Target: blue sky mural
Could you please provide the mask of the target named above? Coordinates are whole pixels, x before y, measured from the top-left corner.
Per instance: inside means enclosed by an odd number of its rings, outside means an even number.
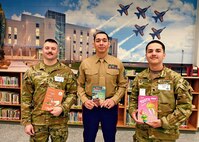
[[[0,0],[1,3],[6,15],[6,18],[10,19],[21,20],[21,14],[23,13],[40,17],[44,17],[45,13],[48,9],[66,14],[66,22],[69,23],[98,29],[106,31],[111,36],[118,39],[118,56],[122,61],[135,62],[145,62],[145,45],[154,38],[155,39],[159,39],[165,43],[167,56],[164,62],[173,63],[181,63],[182,58],[182,54],[184,63],[192,63],[192,57],[195,40],[196,17],[197,9],[197,0],[27,0]]]

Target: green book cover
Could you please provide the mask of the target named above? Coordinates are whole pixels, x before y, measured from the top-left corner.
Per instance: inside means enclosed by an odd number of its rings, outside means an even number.
[[[100,100],[100,103],[104,101],[105,99],[106,90],[105,86],[93,86],[92,89],[92,98],[93,100],[98,99]]]

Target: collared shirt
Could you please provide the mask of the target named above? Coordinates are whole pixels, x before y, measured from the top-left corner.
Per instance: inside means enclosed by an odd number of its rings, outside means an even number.
[[[117,104],[124,95],[127,87],[127,80],[124,75],[124,67],[121,61],[113,56],[108,55],[104,58],[104,62],[105,76],[106,98],[107,98],[111,97],[115,102]],[[77,82],[78,82],[78,89],[77,89],[79,97],[80,97],[83,103],[87,100],[89,99],[88,96],[92,97],[92,86],[99,86],[99,70],[104,68],[100,68],[100,60],[98,56],[94,55],[84,60],[81,64],[79,68],[79,74]]]
[[[152,77],[149,69],[147,69],[137,75],[134,80],[132,86],[132,92],[130,96],[129,109],[129,113],[132,114],[136,109],[137,111],[139,90],[142,89],[142,91],[144,90],[146,95],[153,96],[158,96],[158,119],[161,119],[162,125],[162,127],[157,128],[147,127],[147,130],[150,135],[156,138],[157,138],[161,135],[161,139],[167,138],[171,135],[170,139],[176,139],[179,135],[179,127],[182,123],[184,121],[191,115],[192,111],[192,95],[191,91],[193,90],[188,82],[184,79],[177,73],[170,69],[164,66],[163,70],[156,75]],[[142,129],[143,131],[143,124],[137,124],[137,129]]]
[[[70,68],[63,64],[59,62],[52,66],[47,66],[42,62],[41,62],[36,65],[30,68],[24,75],[22,95],[21,101],[22,107],[22,124],[25,125],[30,124],[41,125],[54,124],[67,123],[69,108],[74,104],[76,100],[76,92],[77,86],[75,77],[73,73]],[[61,116],[53,116],[50,112],[41,110],[41,108],[45,95],[46,91],[48,87],[64,90],[65,92],[61,106],[63,110],[62,114],[59,115]]]

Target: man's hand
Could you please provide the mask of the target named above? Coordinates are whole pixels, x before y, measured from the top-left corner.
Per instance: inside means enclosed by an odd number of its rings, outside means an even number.
[[[103,103],[102,101],[101,107],[104,107],[109,109],[113,107],[114,105],[115,107],[115,103],[114,100],[110,99],[106,99]]]
[[[144,124],[147,124],[152,127],[155,128],[161,127],[162,126],[161,121],[159,118],[158,120],[151,122],[147,122]],[[143,124],[145,123],[143,121],[139,121],[137,117],[138,110],[137,112],[137,110],[131,114],[132,116],[132,117],[137,124]]]
[[[91,109],[89,110],[93,109],[94,106],[98,107],[98,105],[94,102],[92,101],[94,100],[88,100],[84,102],[84,106],[88,109]]]
[[[144,124],[144,122],[143,121],[139,121],[137,117],[138,110],[137,110],[135,111],[131,114],[131,115],[134,120],[137,124]]]
[[[34,131],[33,125],[31,124],[27,124],[29,125],[26,125],[24,129],[25,133],[31,136],[34,135],[35,132]]]
[[[98,106],[100,106],[100,99],[93,99],[93,102]]]
[[[52,116],[59,116],[62,112],[63,111],[61,107],[59,106],[55,106],[57,107],[54,107],[50,110],[48,111],[52,114],[54,115]]]
[[[149,122],[145,123],[154,128],[156,128],[163,126],[162,125],[161,120],[159,118],[158,120],[151,122]]]

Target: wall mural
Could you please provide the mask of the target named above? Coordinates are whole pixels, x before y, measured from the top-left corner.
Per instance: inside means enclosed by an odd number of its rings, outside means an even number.
[[[27,2],[24,0],[0,0],[6,16],[6,18],[11,19],[20,20],[22,12],[23,13],[40,17],[44,17],[45,12],[48,10],[52,10],[66,14],[66,22],[73,24],[97,29],[106,31],[111,37],[118,39],[118,56],[122,61],[131,62],[145,62],[145,47],[148,42],[154,39],[161,40],[166,46],[166,57],[165,62],[172,63],[192,63],[192,56],[194,51],[195,43],[196,14],[197,12],[197,0],[39,0],[30,0]]]

